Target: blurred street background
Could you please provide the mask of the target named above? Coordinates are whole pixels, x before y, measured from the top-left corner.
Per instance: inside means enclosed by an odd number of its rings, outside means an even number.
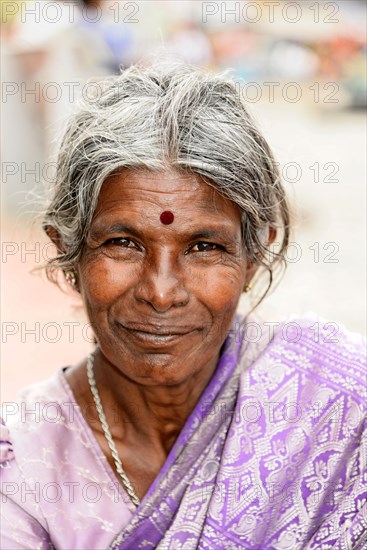
[[[37,214],[40,210],[40,199],[52,179],[57,146],[67,117],[75,107],[79,96],[93,92],[93,83],[110,74],[115,74],[137,61],[149,63],[154,59],[170,56],[217,71],[229,68],[248,107],[262,129],[276,156],[295,214],[295,230],[288,256],[289,267],[280,285],[261,307],[261,314],[273,320],[313,311],[329,322],[330,336],[341,324],[354,331],[366,332],[366,219],[365,215],[366,193],[366,2],[354,0],[332,1],[157,1],[66,1],[5,1],[1,1],[2,92],[1,96],[2,240],[1,274],[2,320],[2,400],[11,400],[23,386],[50,376],[59,367],[79,361],[92,347],[92,336],[78,299],[68,290],[62,291],[47,281],[42,270],[37,270],[53,252],[41,230]],[[243,311],[248,307],[246,296],[240,304]]]

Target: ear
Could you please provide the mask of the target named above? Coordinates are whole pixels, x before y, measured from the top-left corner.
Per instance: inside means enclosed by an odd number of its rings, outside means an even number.
[[[249,261],[247,265],[246,274],[246,281],[245,286],[250,284],[260,266],[255,262],[253,261]],[[266,244],[267,247],[274,242],[276,238],[277,232],[275,228],[271,226],[269,226],[268,231],[268,235],[267,239]]]
[[[48,225],[43,227],[43,228],[47,235],[55,246],[59,254],[65,253],[65,248],[63,244],[62,239],[59,233],[56,228],[50,225]],[[76,282],[75,287],[73,284],[73,289],[80,294],[78,279],[78,274],[73,270],[76,277]],[[63,274],[67,282],[67,273],[63,269]]]
[[[58,253],[62,253],[65,251],[60,234],[59,233],[54,226],[47,225],[43,227],[43,228],[47,235],[56,247]]]
[[[274,227],[270,226],[268,232],[268,237],[267,244],[268,246],[274,242],[276,238],[277,232],[277,231]]]

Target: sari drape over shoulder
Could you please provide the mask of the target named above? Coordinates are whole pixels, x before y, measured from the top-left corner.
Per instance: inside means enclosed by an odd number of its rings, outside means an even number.
[[[134,548],[189,549],[290,549],[367,549],[367,480],[366,403],[364,349],[362,339],[339,330],[335,338],[328,323],[310,318],[289,322],[279,328],[271,342],[267,338],[270,332],[256,323],[239,330],[239,324],[230,337],[215,374],[177,440],[163,468],[129,524],[113,542],[110,548],[121,550]]]
[[[24,418],[21,407],[15,412],[10,408],[1,434],[2,524],[4,548],[77,549],[180,549],[327,550],[367,550],[367,452],[365,343],[363,338],[316,317],[309,316],[278,325],[254,320],[236,317],[226,340],[215,372],[177,439],[162,469],[136,510],[112,471],[76,403],[62,371],[51,380],[27,389],[20,400],[33,412]],[[61,497],[54,496],[55,487],[60,490]],[[51,403],[57,417],[52,419]]]

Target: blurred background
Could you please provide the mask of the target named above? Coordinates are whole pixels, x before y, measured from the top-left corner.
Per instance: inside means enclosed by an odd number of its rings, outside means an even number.
[[[230,68],[242,95],[274,151],[296,215],[295,231],[288,255],[289,267],[280,285],[261,307],[261,314],[273,321],[314,310],[327,322],[331,333],[341,324],[354,331],[365,332],[366,279],[365,214],[366,186],[366,2],[354,0],[334,1],[170,1],[5,1],[1,3],[2,127],[1,160],[2,176],[2,354],[3,400],[12,400],[21,387],[49,376],[59,367],[79,361],[92,347],[92,335],[78,299],[69,290],[62,291],[47,282],[43,272],[35,271],[52,253],[52,248],[40,230],[33,196],[42,195],[52,178],[55,152],[67,117],[73,110],[80,95],[91,93],[93,83],[107,75],[115,74],[137,61],[149,62],[150,57],[173,56],[215,71]],[[245,297],[240,306],[244,311],[248,305]]]

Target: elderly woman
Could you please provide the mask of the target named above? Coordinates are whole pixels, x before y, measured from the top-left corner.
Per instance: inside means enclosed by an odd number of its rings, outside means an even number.
[[[44,228],[59,252],[48,266],[48,276],[55,281],[60,272],[82,299],[96,338],[96,350],[78,365],[60,369],[52,379],[24,390],[16,413],[7,415],[2,437],[3,549],[180,549],[355,549],[366,548],[366,490],[362,483],[367,451],[362,435],[365,410],[362,338],[341,329],[332,339],[327,326],[312,315],[283,325],[239,316],[236,312],[241,293],[258,289],[266,294],[277,268],[282,265],[289,235],[289,211],[271,151],[252,121],[232,81],[222,75],[209,75],[187,66],[132,68],[105,83],[95,98],[88,98],[70,121],[60,150],[53,198],[44,219]],[[320,332],[315,339],[315,323],[320,323]]]

